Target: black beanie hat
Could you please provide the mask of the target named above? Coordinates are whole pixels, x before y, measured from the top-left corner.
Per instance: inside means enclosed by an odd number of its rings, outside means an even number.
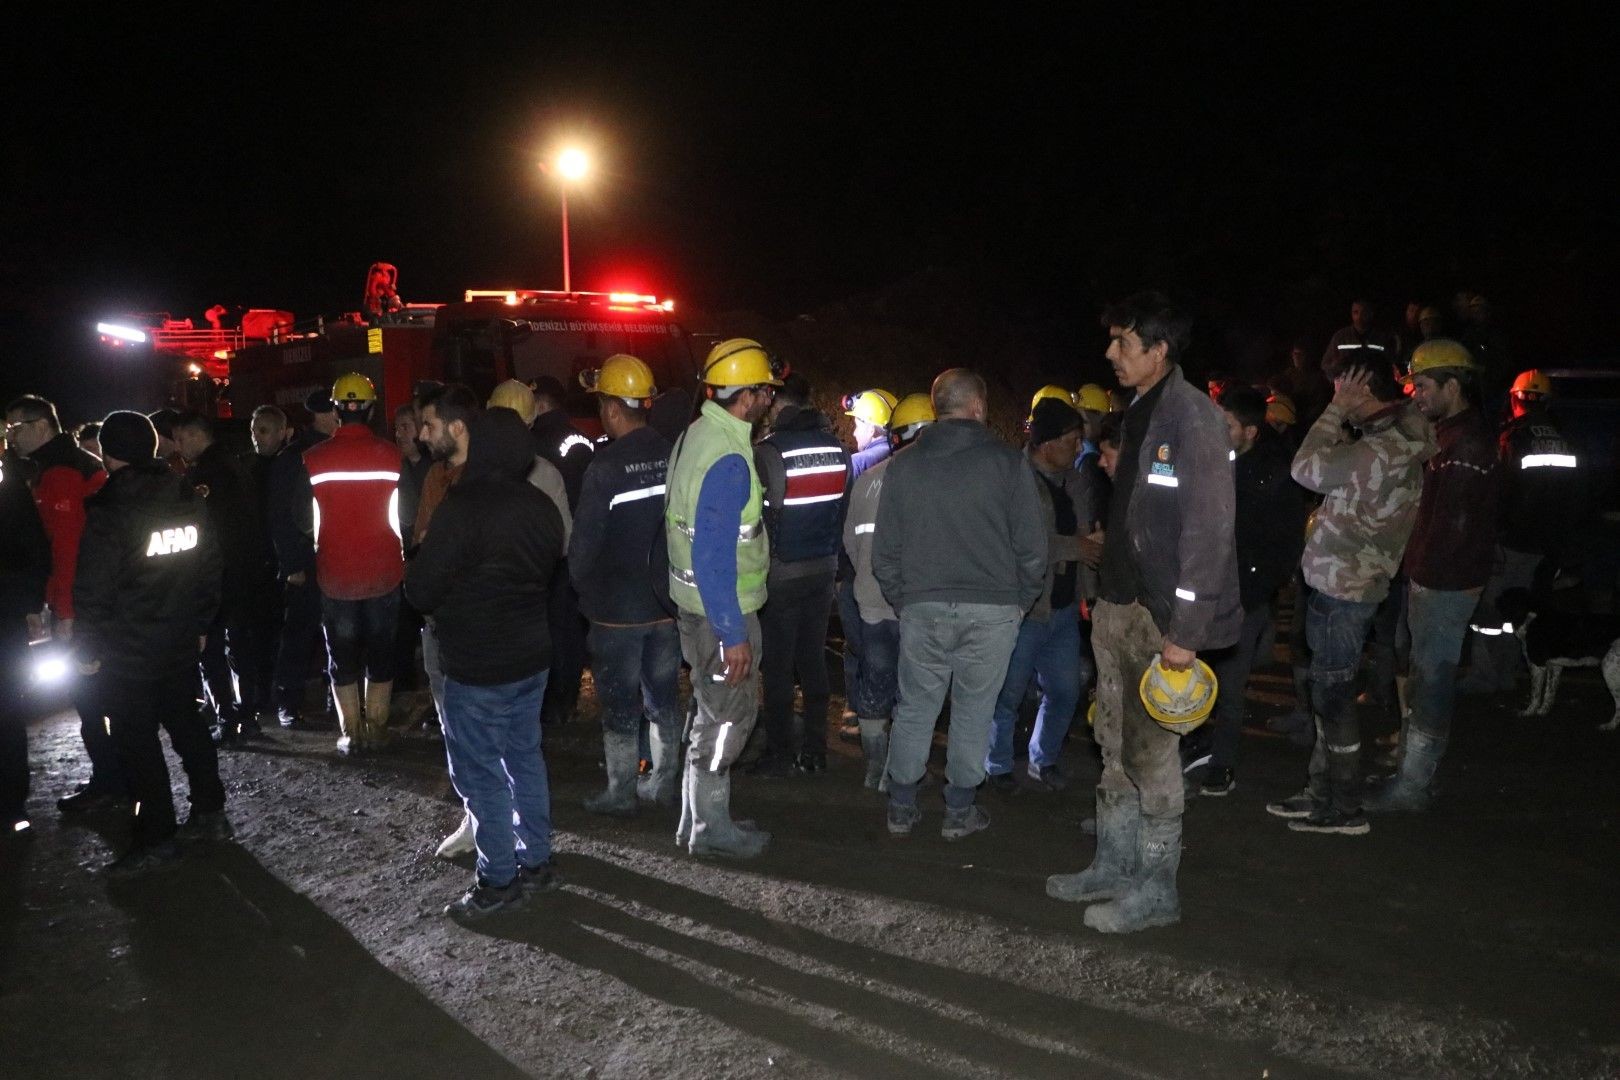
[[[1043,398],[1035,404],[1029,423],[1029,446],[1036,447],[1081,427],[1081,415],[1067,403],[1056,398]]]
[[[114,411],[106,416],[101,426],[100,445],[104,455],[126,462],[133,463],[151,459],[157,454],[158,436],[153,424],[146,415],[131,411]]]

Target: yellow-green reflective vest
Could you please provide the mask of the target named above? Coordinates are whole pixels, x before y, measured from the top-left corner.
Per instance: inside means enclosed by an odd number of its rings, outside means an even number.
[[[733,416],[713,400],[703,402],[700,417],[687,428],[672,457],[665,521],[671,597],[681,610],[706,616],[694,573],[692,546],[699,496],[706,474],[717,461],[731,454],[740,454],[748,466],[749,496],[741,515],[736,552],[738,601],[743,615],[759,610],[765,602],[770,550],[762,519],[762,488],[754,466],[750,424]]]

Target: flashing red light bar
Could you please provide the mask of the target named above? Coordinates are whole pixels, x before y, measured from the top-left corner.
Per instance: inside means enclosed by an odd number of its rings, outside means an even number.
[[[144,343],[148,340],[146,333],[134,328],[112,323],[98,322],[96,328],[99,334],[122,341],[134,343]]]
[[[498,301],[510,306],[516,306],[528,301],[563,300],[588,303],[606,301],[612,310],[635,310],[673,312],[675,305],[672,299],[660,300],[654,295],[624,292],[601,293],[597,292],[517,289],[466,289],[464,293],[464,302],[487,301]]]

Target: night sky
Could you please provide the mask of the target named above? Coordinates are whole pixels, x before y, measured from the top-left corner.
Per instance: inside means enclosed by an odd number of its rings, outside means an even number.
[[[1197,304],[1205,348],[1216,354],[1341,326],[1352,292],[1371,292],[1395,319],[1406,299],[1445,300],[1458,287],[1487,292],[1520,352],[1546,364],[1610,356],[1616,238],[1613,53],[1595,27],[1407,13],[1387,24],[1345,8],[1332,18],[1270,14],[1147,17],[1131,4],[1039,17],[989,5],[974,19],[822,6],[790,19],[695,5],[601,16],[398,2],[302,22],[266,6],[245,17],[211,6],[162,20],[152,7],[89,19],[30,15],[14,27],[5,114],[5,216],[0,242],[0,384],[15,393],[82,341],[78,326],[100,312],[166,310],[198,320],[208,304],[290,308],[302,317],[355,309],[369,262],[397,263],[406,300],[455,300],[466,287],[560,287],[557,196],[534,162],[564,134],[595,144],[603,172],[571,201],[576,288],[639,288],[706,312],[749,310],[777,320],[885,289],[932,267],[962,271],[1013,321],[1041,314],[1082,353],[1099,347],[1098,304],[1148,284],[1173,288]]]

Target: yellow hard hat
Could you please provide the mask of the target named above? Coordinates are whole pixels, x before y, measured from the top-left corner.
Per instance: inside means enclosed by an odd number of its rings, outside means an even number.
[[[721,342],[712,348],[702,368],[701,382],[719,387],[782,386],[783,369],[759,342],[745,338],[733,338]]]
[[[1405,378],[1408,382],[1416,376],[1430,371],[1446,369],[1474,370],[1478,368],[1467,348],[1455,340],[1436,338],[1419,344],[1412,355],[1409,372]]]
[[[1183,736],[1203,723],[1211,713],[1218,693],[1218,682],[1214,673],[1207,663],[1196,659],[1189,669],[1177,671],[1162,667],[1160,654],[1156,654],[1140,679],[1139,694],[1148,714],[1165,729]]]
[[[636,357],[626,354],[617,354],[608,358],[598,370],[580,371],[578,378],[580,385],[590,393],[646,402],[657,395],[653,373],[649,366]]]
[[[1073,408],[1075,404],[1074,395],[1064,388],[1053,384],[1049,384],[1040,388],[1033,396],[1030,403],[1031,416],[1036,405],[1042,400],[1049,398],[1059,400]]]
[[[1511,396],[1518,398],[1537,398],[1549,396],[1554,392],[1550,378],[1538,369],[1531,369],[1520,374],[1515,380],[1511,389]]]
[[[336,407],[352,410],[361,409],[375,402],[377,397],[375,388],[370,379],[358,373],[350,372],[339,376],[335,381],[332,388],[332,399]]]
[[[1081,410],[1093,411],[1105,413],[1111,411],[1111,404],[1107,390],[1096,384],[1085,384],[1076,391],[1073,396],[1075,407]]]
[[[537,411],[534,390],[530,387],[517,379],[508,379],[495,387],[488,402],[489,408],[504,407],[516,412],[526,425],[532,424]]]
[[[844,414],[886,429],[891,425],[893,412],[898,403],[898,398],[893,394],[885,390],[874,388],[847,395],[842,399]]]
[[[893,408],[889,425],[892,430],[898,432],[914,425],[935,422],[936,416],[930,395],[926,393],[913,393],[900,400]]]
[[[1297,422],[1297,411],[1294,403],[1289,396],[1280,392],[1273,392],[1266,402],[1265,420],[1269,423],[1293,424]]]

